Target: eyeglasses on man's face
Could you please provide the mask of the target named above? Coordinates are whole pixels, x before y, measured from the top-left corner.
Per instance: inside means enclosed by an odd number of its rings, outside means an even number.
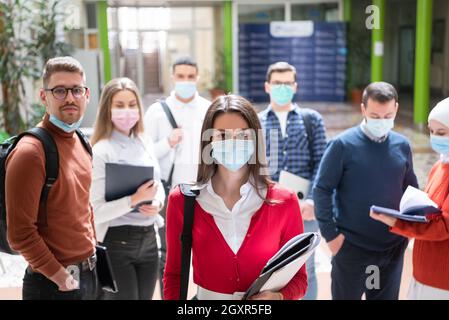
[[[64,100],[67,96],[70,90],[72,94],[75,99],[79,99],[85,96],[88,89],[89,88],[81,86],[77,86],[70,88],[66,88],[62,86],[58,86],[56,87],[43,89],[46,91],[50,91],[55,99],[60,100]]]
[[[285,81],[287,82],[278,81],[274,80],[276,81],[272,81],[271,80],[270,85],[278,85],[293,86],[295,83],[295,81]]]

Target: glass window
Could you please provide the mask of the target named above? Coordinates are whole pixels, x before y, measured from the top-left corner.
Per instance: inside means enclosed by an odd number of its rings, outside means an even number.
[[[192,27],[192,17],[193,9],[191,8],[170,8],[169,11],[169,28],[172,29],[188,29]]]
[[[198,7],[194,9],[195,11],[195,27],[198,28],[212,28],[213,26],[213,8],[209,7]]]
[[[212,30],[201,30],[195,32],[195,47],[195,56],[197,60],[199,68],[200,82],[200,90],[203,90],[208,87],[211,87],[214,77],[214,59],[215,55],[214,48],[213,34]]]
[[[118,9],[119,26],[120,30],[136,30],[137,28],[138,17],[137,16],[137,8],[122,7]]]
[[[272,21],[285,21],[285,8],[284,4],[276,4],[254,5],[243,5],[239,5],[238,11],[239,13],[239,23],[268,23]]]
[[[97,22],[96,13],[97,15],[96,7],[96,3],[86,3],[87,21],[87,28],[92,29],[98,28],[97,27]]]
[[[169,23],[170,23],[169,19],[170,9],[166,8],[139,8],[138,15],[139,25],[139,29],[143,29],[149,30],[147,29],[160,30],[165,30],[169,28]]]
[[[117,12],[117,8],[107,8],[107,12],[108,26],[109,29],[117,29],[118,27],[117,23],[116,22],[115,16]]]
[[[338,3],[323,3],[319,4],[291,4],[291,12],[292,20],[308,20],[325,22],[338,21]]]

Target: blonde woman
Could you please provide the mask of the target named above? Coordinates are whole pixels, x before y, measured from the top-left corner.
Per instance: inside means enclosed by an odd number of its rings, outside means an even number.
[[[152,141],[143,136],[143,112],[139,92],[134,82],[127,78],[116,78],[107,83],[101,95],[98,113],[92,138],[93,152],[93,179],[91,189],[91,201],[93,208],[98,241],[103,243],[108,249],[116,278],[119,293],[105,293],[105,299],[110,300],[116,299],[147,300],[152,298],[158,274],[158,251],[154,226],[162,227],[164,223],[162,217],[158,214],[163,205],[165,198],[164,190],[160,182],[160,169],[153,151]],[[112,201],[105,201],[105,163],[118,163],[154,167],[154,180],[148,181],[141,185],[133,195]],[[151,204],[139,206],[138,212],[131,212],[136,205],[144,201],[152,200]]]

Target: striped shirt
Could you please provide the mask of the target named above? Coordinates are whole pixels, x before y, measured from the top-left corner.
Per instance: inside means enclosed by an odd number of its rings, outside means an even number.
[[[303,109],[294,104],[294,108],[288,113],[286,133],[283,137],[281,132],[281,128],[279,120],[271,106],[259,113],[259,118],[264,132],[266,144],[266,152],[271,178],[275,181],[279,180],[280,171],[284,170],[309,180],[313,184],[319,165],[322,156],[326,147],[326,138],[324,124],[321,116],[317,111],[310,109]],[[309,149],[309,143],[306,128],[304,122],[304,113],[310,114],[313,147]],[[308,194],[309,199],[313,199],[312,190]]]

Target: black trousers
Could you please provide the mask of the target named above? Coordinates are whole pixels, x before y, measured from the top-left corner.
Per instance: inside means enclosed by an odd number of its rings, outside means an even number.
[[[385,251],[371,251],[357,246],[345,240],[339,252],[332,258],[331,283],[332,298],[335,300],[360,300],[364,292],[367,300],[397,300],[399,295],[399,291],[402,273],[404,253],[408,243],[407,240],[397,246]]]
[[[58,290],[58,286],[52,281],[40,273],[32,271],[30,267],[28,267],[25,272],[23,281],[22,296],[22,300],[94,300],[98,298],[101,290],[99,286],[95,267],[93,270],[81,271],[79,274],[79,281],[80,287],[76,290],[64,292]]]
[[[104,292],[103,300],[148,300],[152,299],[153,294],[158,275],[158,266],[159,262],[158,251],[154,226],[143,227],[126,225],[128,226],[110,227],[104,240],[103,245],[108,248],[108,252],[111,260],[112,267],[116,280],[118,289],[117,293]]]

